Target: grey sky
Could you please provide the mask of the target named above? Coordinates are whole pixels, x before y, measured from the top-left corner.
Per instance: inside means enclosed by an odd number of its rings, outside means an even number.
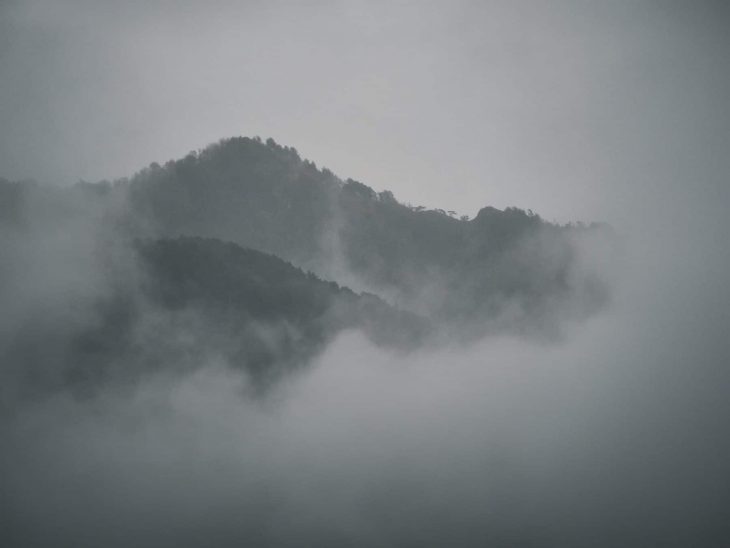
[[[173,159],[225,136],[268,135],[344,177],[354,177],[378,189],[391,188],[402,201],[474,214],[482,205],[531,207],[550,220],[595,219],[619,223],[649,207],[678,207],[690,193],[698,207],[709,207],[727,200],[728,146],[730,139],[727,12],[722,2],[306,2],[143,2],[11,0],[0,9],[0,176],[64,183],[128,175],[151,162]]]

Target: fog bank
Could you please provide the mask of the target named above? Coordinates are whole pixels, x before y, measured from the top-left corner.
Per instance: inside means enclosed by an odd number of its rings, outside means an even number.
[[[160,376],[139,386],[133,393],[111,389],[89,402],[63,394],[23,408],[3,420],[3,486],[5,515],[13,516],[3,533],[9,545],[93,546],[270,545],[436,546],[449,542],[457,545],[602,546],[660,544],[666,546],[715,546],[727,531],[723,512],[729,502],[727,464],[730,452],[726,431],[729,348],[725,335],[728,317],[724,275],[727,256],[706,242],[705,234],[686,234],[690,249],[680,257],[653,237],[631,237],[616,299],[611,310],[577,327],[560,343],[541,343],[513,337],[493,337],[467,348],[452,347],[402,357],[375,347],[356,331],[341,335],[307,373],[291,378],[262,400],[245,397],[245,379],[214,363],[183,379]]]

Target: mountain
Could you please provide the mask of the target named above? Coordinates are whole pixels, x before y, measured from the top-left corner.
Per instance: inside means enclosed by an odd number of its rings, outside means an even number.
[[[399,203],[390,191],[378,192],[352,179],[343,180],[272,141],[234,137],[162,166],[154,163],[129,179],[79,184],[69,188],[0,180],[0,295],[6,312],[0,324],[0,359],[4,362],[2,395],[10,397],[67,386],[83,393],[111,378],[134,380],[145,374],[169,374],[209,365],[221,365],[245,371],[256,386],[267,387],[284,373],[304,365],[343,329],[361,329],[374,343],[404,352],[428,344],[465,343],[490,333],[504,332],[541,337],[559,336],[566,323],[595,314],[610,301],[610,267],[616,237],[605,225],[556,225],[517,208],[484,208],[472,219]]]
[[[332,172],[300,158],[295,149],[278,145],[272,140],[232,138],[162,166],[154,164],[117,186],[127,188],[134,219],[130,222],[140,233],[166,236],[189,235],[213,237],[272,253],[328,279],[378,294],[393,303],[451,326],[453,332],[482,334],[485,326],[522,330],[547,330],[564,318],[582,318],[594,313],[606,304],[610,295],[604,272],[589,267],[580,256],[585,246],[610,253],[612,234],[608,227],[597,224],[560,226],[543,221],[538,215],[512,207],[502,211],[486,206],[471,221],[445,212],[400,204],[390,191],[377,192],[356,180],[340,180]]]
[[[208,327],[202,332],[194,330],[195,341],[187,351],[225,354],[226,361],[246,368],[258,379],[275,376],[275,368],[287,370],[305,362],[336,334],[345,329],[361,329],[374,343],[397,350],[409,350],[424,342],[429,332],[429,323],[411,313],[396,309],[372,294],[358,294],[333,282],[324,281],[274,256],[218,240],[193,237],[182,237],[174,240],[159,240],[135,243],[146,274],[142,289],[146,301],[173,315],[194,313]]]
[[[39,317],[19,331],[3,349],[3,361],[22,364],[22,384],[45,390],[66,386],[81,394],[110,380],[133,382],[149,374],[177,374],[204,366],[221,365],[244,371],[255,386],[263,389],[284,374],[305,364],[338,333],[346,329],[361,329],[374,343],[404,352],[425,341],[431,327],[426,321],[410,313],[398,310],[371,294],[357,294],[332,282],[324,281],[276,257],[220,240],[189,237],[134,242],[131,249],[137,269],[135,279],[115,284],[89,303],[77,298],[76,307],[88,306],[93,312],[85,322],[45,326]],[[110,278],[123,279],[129,261],[107,265],[116,272],[106,272]]]

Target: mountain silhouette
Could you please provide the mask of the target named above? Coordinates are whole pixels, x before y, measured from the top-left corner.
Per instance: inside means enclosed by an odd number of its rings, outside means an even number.
[[[233,137],[161,166],[154,163],[129,179],[78,184],[70,188],[0,180],[0,245],[7,260],[0,266],[1,292],[8,308],[21,311],[2,327],[4,360],[15,366],[18,391],[70,386],[82,391],[111,377],[136,379],[145,374],[168,373],[217,363],[246,372],[257,386],[265,386],[309,361],[344,329],[360,329],[376,344],[401,351],[432,345],[469,342],[492,332],[544,337],[559,336],[565,323],[595,314],[610,301],[610,284],[605,272],[616,242],[611,229],[602,225],[556,225],[527,210],[484,208],[472,219],[400,203],[390,191],[377,192],[359,181],[341,179],[272,140]]]
[[[514,207],[502,211],[486,206],[471,221],[445,212],[400,204],[390,191],[377,192],[357,180],[337,178],[332,172],[300,158],[295,149],[278,145],[271,139],[232,138],[162,166],[153,164],[119,186],[127,187],[135,225],[140,232],[166,236],[191,235],[217,238],[274,254],[325,278],[378,294],[397,305],[454,326],[457,331],[482,333],[481,325],[500,323],[511,329],[547,328],[560,318],[589,316],[607,303],[609,294],[603,272],[585,270],[579,255],[581,245],[607,250],[612,237],[609,227],[597,224],[560,226],[543,220],[538,215]]]

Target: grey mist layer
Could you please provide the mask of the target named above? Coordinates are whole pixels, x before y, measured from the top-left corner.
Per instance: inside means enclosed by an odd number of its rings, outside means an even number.
[[[11,0],[0,5],[0,216],[0,546],[720,546],[725,544],[730,493],[729,267],[730,143],[727,8],[716,2],[399,3],[125,2]]]

